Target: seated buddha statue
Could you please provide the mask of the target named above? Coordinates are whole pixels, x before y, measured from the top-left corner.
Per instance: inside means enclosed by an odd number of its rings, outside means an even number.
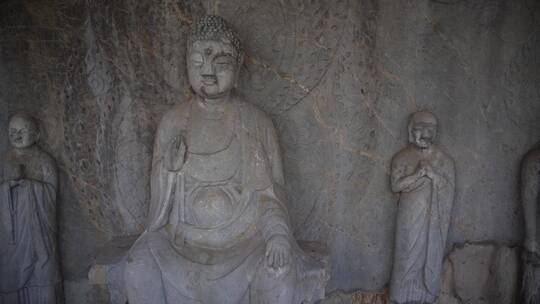
[[[129,251],[124,276],[127,297],[130,304],[168,304],[179,303],[230,304],[251,303],[293,304],[312,303],[315,286],[328,279],[314,280],[310,274],[323,266],[301,250],[292,234],[286,203],[283,172],[278,139],[272,122],[266,114],[237,95],[234,90],[243,61],[244,51],[238,35],[224,19],[218,16],[206,16],[194,23],[188,40],[187,53],[187,69],[189,82],[195,97],[177,105],[166,113],[158,127],[154,146],[151,182],[151,198],[148,227]]]

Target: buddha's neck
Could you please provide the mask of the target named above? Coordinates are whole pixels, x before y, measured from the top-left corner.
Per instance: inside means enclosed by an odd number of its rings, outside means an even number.
[[[204,98],[197,96],[197,101],[200,107],[207,111],[214,112],[222,112],[225,108],[230,99],[230,94],[228,94],[224,96],[219,98],[211,99]]]

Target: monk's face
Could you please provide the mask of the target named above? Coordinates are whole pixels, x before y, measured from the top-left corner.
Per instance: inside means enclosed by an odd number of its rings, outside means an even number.
[[[414,122],[411,128],[410,133],[411,131],[410,138],[413,144],[418,148],[425,149],[430,148],[435,139],[437,130],[436,129],[436,124],[430,122],[418,121],[419,122]]]
[[[10,121],[9,126],[9,139],[12,146],[16,148],[21,149],[27,148],[35,144],[37,140],[38,136],[38,132],[37,128],[34,123],[24,118],[16,116]]]
[[[188,76],[190,84],[196,94],[206,99],[217,99],[224,96],[234,87],[238,70],[237,63],[232,45],[224,42],[207,40],[195,41],[189,51],[187,61]]]

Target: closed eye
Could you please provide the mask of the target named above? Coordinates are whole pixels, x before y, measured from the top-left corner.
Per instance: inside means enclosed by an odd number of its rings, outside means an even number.
[[[225,54],[216,57],[213,62],[214,64],[223,65],[232,65],[234,64],[234,60],[231,55],[227,54]]]
[[[199,66],[203,65],[204,61],[202,55],[198,53],[195,53],[191,55],[191,61],[195,66]]]

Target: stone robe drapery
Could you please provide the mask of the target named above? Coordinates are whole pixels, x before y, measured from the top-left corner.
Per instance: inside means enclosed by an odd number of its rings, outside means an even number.
[[[455,192],[455,172],[453,160],[435,147],[429,159],[425,159],[419,150],[411,146],[401,151],[393,158],[391,177],[394,184],[400,179],[415,172],[421,160],[428,162],[436,173],[437,177],[433,180],[423,177],[400,192],[396,229],[395,250],[394,261],[390,289],[390,298],[397,303],[431,303],[435,301],[439,293],[443,261]]]
[[[0,187],[0,303],[21,304],[56,304],[56,293],[60,277],[58,266],[58,261],[56,237],[57,230],[56,221],[56,195],[57,181],[55,164],[51,158],[37,148],[33,148],[30,158],[21,161],[25,166],[25,184],[11,187],[9,181],[3,182]],[[5,166],[12,166],[13,157],[8,157],[4,161]]]
[[[523,201],[526,229],[526,239],[530,238],[535,240],[537,244],[540,244],[540,227],[539,222],[540,206],[540,144],[537,144],[533,149],[526,154],[522,163],[521,174],[521,200]],[[529,250],[524,250],[523,261],[522,298],[523,304],[534,304],[540,302],[540,255],[536,252],[529,252]]]
[[[130,252],[127,262],[148,259],[148,251],[159,268],[166,300],[162,303],[172,303],[181,299],[185,303],[225,304],[250,303],[249,293],[256,280],[266,280],[261,274],[265,265],[265,245],[271,236],[280,235],[288,239],[292,247],[290,270],[286,278],[292,286],[298,281],[293,303],[301,303],[306,295],[315,289],[316,280],[308,275],[311,269],[322,268],[300,250],[291,234],[283,187],[283,174],[278,142],[272,122],[260,110],[243,101],[233,100],[233,108],[236,116],[234,129],[240,146],[239,174],[241,193],[230,220],[215,227],[201,227],[184,221],[186,214],[185,178],[183,172],[169,172],[164,165],[165,153],[175,137],[187,134],[191,106],[190,102],[179,105],[166,114],[158,128],[154,150],[149,227],[137,241]],[[169,231],[177,231],[176,241]],[[262,284],[270,289],[275,288],[270,284]]]

